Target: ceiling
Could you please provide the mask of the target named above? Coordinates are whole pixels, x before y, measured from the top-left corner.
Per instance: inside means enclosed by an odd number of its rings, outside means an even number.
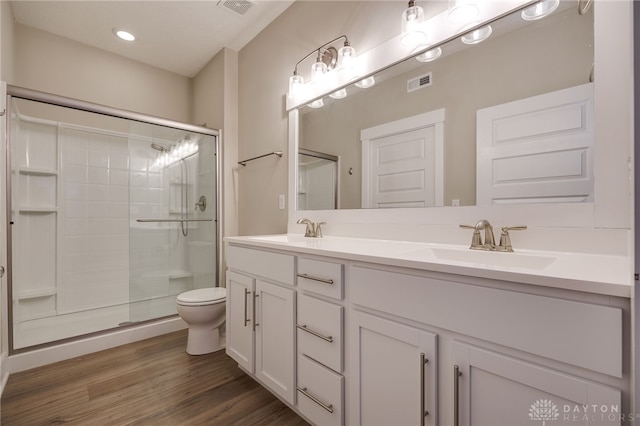
[[[11,0],[15,19],[18,23],[61,36],[138,61],[192,78],[224,47],[238,51],[287,8],[295,0],[149,0],[141,1],[119,0],[87,0],[83,1],[51,0],[43,1]],[[113,35],[113,28],[123,28],[136,35],[136,42],[126,42]],[[245,11],[242,15],[223,6],[223,4]]]

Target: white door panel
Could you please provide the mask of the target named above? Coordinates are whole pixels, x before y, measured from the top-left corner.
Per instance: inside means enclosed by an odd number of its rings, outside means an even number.
[[[444,109],[361,130],[363,171],[362,178],[362,207],[378,208],[383,207],[422,207],[443,205],[443,133]]]
[[[483,109],[477,112],[477,204],[525,203],[540,202],[580,202],[593,200],[593,85],[590,83]]]

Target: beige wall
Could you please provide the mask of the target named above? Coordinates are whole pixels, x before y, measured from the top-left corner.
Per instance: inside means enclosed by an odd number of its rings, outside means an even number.
[[[61,37],[39,30],[19,24],[15,24],[14,44],[15,54],[15,77],[11,83],[15,85],[123,109],[185,122],[189,122],[191,114],[190,79],[186,77],[147,65]]]
[[[6,1],[0,1],[0,80],[3,81],[9,82],[13,81],[14,75],[14,24],[12,7],[10,3]]]
[[[224,189],[222,196],[222,217],[223,235],[233,236],[238,235],[237,190],[236,178],[238,133],[238,53],[230,49],[225,48],[212,59],[193,79],[192,91],[194,118],[194,123],[222,130],[221,147],[222,159],[222,184]],[[220,272],[220,282],[224,283],[224,268]]]
[[[239,194],[239,235],[281,233],[287,231],[287,210],[278,209],[278,195],[287,193],[287,117],[284,97],[288,87],[288,80],[296,63],[312,50],[338,36],[346,34],[357,52],[365,52],[399,33],[399,17],[406,5],[396,1],[354,2],[297,1],[239,52],[239,159],[250,158],[277,150],[285,151],[285,156],[280,159],[274,156],[251,162],[246,166],[238,168]],[[312,61],[307,59],[300,67],[301,74],[308,78],[307,73]]]

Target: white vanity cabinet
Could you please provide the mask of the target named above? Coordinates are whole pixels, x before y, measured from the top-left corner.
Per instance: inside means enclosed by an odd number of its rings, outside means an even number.
[[[548,421],[552,424],[585,424],[612,425],[621,423],[618,411],[621,407],[621,391],[613,387],[593,382],[564,372],[464,343],[455,341],[452,344],[452,352],[449,377],[454,386],[454,411],[458,417],[452,424],[504,426],[524,425],[534,421]],[[540,336],[544,340],[544,332]]]
[[[285,254],[233,246],[229,246],[227,252],[227,265],[229,269],[227,276],[226,324],[227,330],[226,353],[248,372],[290,404],[294,403],[295,395],[295,292],[292,287],[294,283],[294,256]]]
[[[298,362],[297,372],[298,408],[303,415],[314,423],[320,425],[344,425],[344,379],[343,375],[344,365],[344,313],[343,300],[344,278],[344,263],[325,259],[311,258],[299,256],[297,260],[297,283],[298,287],[297,310],[297,340]]]
[[[350,338],[350,397],[350,424],[371,424],[391,414],[398,424],[419,424],[415,414],[423,400],[428,411],[430,403],[439,408],[435,417],[425,416],[425,423],[453,425],[525,425],[534,420],[564,420],[565,424],[576,420],[574,410],[597,406],[597,412],[588,412],[589,424],[620,424],[622,411],[623,365],[622,307],[608,304],[609,298],[583,297],[587,302],[568,299],[570,293],[563,293],[561,298],[525,293],[515,282],[510,289],[493,288],[476,279],[394,268],[384,269],[378,265],[352,264],[349,269],[349,299],[354,310]],[[427,354],[431,351],[438,354],[437,373],[430,373],[436,384],[431,383],[427,372],[425,382],[418,383],[418,352]],[[436,403],[418,397],[432,392],[439,396]],[[615,413],[602,417],[601,409]]]
[[[468,425],[589,424],[620,425],[630,410],[630,360],[623,352],[629,347],[629,298],[429,270],[359,258],[324,255],[294,247],[266,249],[239,243],[227,246],[227,353],[253,376],[314,425]]]
[[[356,368],[352,369],[351,392],[357,405],[351,407],[352,424],[371,425],[437,425],[438,407],[438,370],[437,334],[360,312],[355,312],[353,316],[352,351],[352,361]]]

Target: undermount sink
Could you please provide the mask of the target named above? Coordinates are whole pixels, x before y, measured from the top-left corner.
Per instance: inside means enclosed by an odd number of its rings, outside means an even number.
[[[430,250],[434,257],[440,260],[478,264],[484,267],[496,267],[519,268],[541,270],[548,268],[556,259],[555,257],[540,255],[515,252],[480,251],[467,249],[431,248]]]

